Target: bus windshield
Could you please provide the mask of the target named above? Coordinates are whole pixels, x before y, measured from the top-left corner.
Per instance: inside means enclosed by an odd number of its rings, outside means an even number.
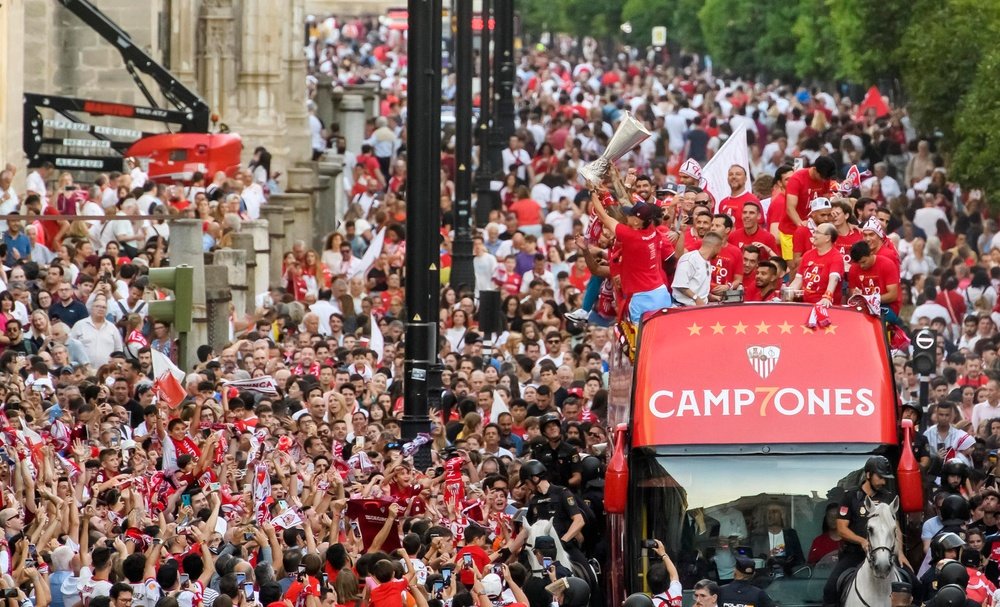
[[[827,532],[835,525],[837,506],[844,493],[859,486],[867,455],[841,454],[663,456],[643,448],[632,453],[632,487],[629,497],[630,511],[626,541],[633,544],[626,550],[640,557],[631,563],[632,588],[645,588],[644,571],[656,558],[641,546],[644,539],[662,540],[677,565],[686,595],[697,581],[706,578],[725,584],[732,579],[737,554],[754,558],[758,572],[754,582],[765,588],[769,595],[782,606],[822,604],[822,588],[831,568],[838,545]]]

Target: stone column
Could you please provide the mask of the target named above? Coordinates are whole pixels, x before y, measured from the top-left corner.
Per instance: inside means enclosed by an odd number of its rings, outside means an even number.
[[[307,61],[305,57],[303,25],[305,21],[304,0],[285,0],[276,4],[283,5],[284,14],[281,19],[283,43],[282,61],[283,65],[284,91],[281,105],[286,117],[286,140],[290,155],[289,161],[307,160],[311,159],[311,142],[305,91],[305,81],[307,73]]]
[[[218,353],[229,341],[229,330],[230,308],[232,301],[230,286],[227,282],[230,269],[224,266],[214,265],[205,266],[206,292],[207,343]]]
[[[338,155],[327,155],[318,164],[321,182],[325,178],[329,180],[329,187],[321,190],[319,201],[314,217],[317,232],[324,240],[329,233],[336,231],[339,227],[339,222],[344,212],[341,207],[344,206],[342,173],[343,167],[343,158]]]
[[[312,198],[311,193],[299,192],[290,192],[283,194],[272,194],[268,206],[277,204],[283,207],[285,224],[287,228],[285,232],[284,252],[291,250],[294,243],[301,240],[309,245],[312,235],[315,230],[312,217]]]
[[[282,265],[282,258],[286,250],[285,225],[286,208],[280,204],[276,204],[274,200],[276,195],[272,195],[270,203],[261,206],[261,215],[267,222],[268,247],[269,253],[266,266],[268,271],[263,289],[260,282],[257,286],[258,290],[265,291],[280,281]]]
[[[219,115],[221,122],[228,124],[237,117],[235,98],[237,68],[234,45],[236,25],[233,0],[202,0],[198,29],[197,73],[200,92],[213,112]]]
[[[171,71],[181,82],[190,87],[197,88],[196,69],[199,13],[196,0],[171,0],[169,4],[171,41],[169,46],[170,64]]]
[[[356,153],[360,153],[362,143],[365,138],[365,108],[363,96],[353,91],[345,91],[341,100],[339,109],[341,132],[345,138],[347,150]]]
[[[380,115],[380,98],[377,93],[377,89],[375,85],[364,84],[360,86],[361,92],[365,107],[365,116],[367,122]]]
[[[333,124],[336,120],[334,104],[332,92],[332,78],[324,73],[316,75],[317,80],[316,93],[314,99],[317,108],[316,115],[332,133]]]
[[[198,346],[208,343],[205,288],[206,284],[204,263],[202,221],[195,219],[178,219],[171,223],[169,246],[169,258],[172,266],[187,265],[193,267],[192,328],[186,343],[181,342],[186,351],[186,360],[192,365],[197,359],[196,353]]]
[[[255,261],[253,282],[248,279],[248,285],[252,284],[253,288],[249,293],[254,300],[258,294],[266,293],[271,285],[270,272],[270,262],[271,250],[270,246],[269,225],[267,221],[259,220],[243,223],[242,231],[252,235]]]
[[[248,290],[248,278],[252,270],[248,265],[247,258],[248,254],[246,250],[234,247],[215,251],[213,257],[213,265],[228,270],[223,282],[229,286],[231,301],[238,315],[246,313],[246,302]],[[250,256],[252,257],[252,236],[248,234],[234,234],[234,236],[243,236],[245,241],[249,241],[251,248]],[[212,282],[206,273],[206,279],[211,287]]]
[[[245,231],[233,234],[232,243],[233,249],[243,251],[244,267],[244,283],[242,308],[238,303],[239,291],[237,286],[233,285],[233,300],[238,313],[254,314],[255,310],[255,297],[257,293],[257,261],[253,234]]]

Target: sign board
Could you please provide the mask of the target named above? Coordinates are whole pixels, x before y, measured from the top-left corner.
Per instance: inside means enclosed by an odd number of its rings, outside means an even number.
[[[852,309],[836,308],[830,309],[830,327],[811,329],[805,325],[810,309],[809,305],[772,303],[719,306],[674,310],[646,321],[640,336],[633,397],[633,446],[712,444],[841,443],[882,444],[896,441],[895,390],[887,346],[879,320]]]
[[[667,28],[664,26],[654,26],[651,31],[651,38],[652,46],[657,47],[662,47],[667,45]]]

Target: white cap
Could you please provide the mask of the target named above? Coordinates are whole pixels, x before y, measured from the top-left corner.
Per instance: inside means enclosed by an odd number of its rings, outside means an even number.
[[[824,197],[819,197],[814,199],[810,203],[810,213],[823,210],[828,210],[832,208],[831,202],[828,198]]]
[[[491,573],[484,576],[481,581],[483,587],[483,591],[486,596],[493,597],[501,596],[503,590],[501,578],[497,574]]]

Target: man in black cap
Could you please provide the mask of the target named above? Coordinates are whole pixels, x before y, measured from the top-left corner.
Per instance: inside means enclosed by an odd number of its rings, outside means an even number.
[[[931,464],[931,456],[928,441],[926,437],[920,430],[920,425],[923,414],[920,405],[915,401],[904,401],[901,406],[901,419],[908,419],[913,422],[914,430],[911,436],[911,441],[914,455],[920,467],[922,472],[926,472],[929,468]]]
[[[913,607],[913,597],[912,588],[910,584],[906,582],[893,582],[891,588],[890,603],[890,607]]]
[[[536,559],[543,569],[543,576],[547,577],[551,570],[554,570],[556,579],[573,576],[572,571],[563,566],[557,559],[557,549],[554,537],[544,535],[534,537],[533,548],[533,552]]]
[[[823,604],[828,607],[835,607],[839,606],[838,581],[842,573],[850,568],[861,566],[868,552],[867,519],[870,514],[864,503],[868,497],[875,503],[892,503],[897,496],[886,488],[887,480],[895,477],[889,460],[880,454],[869,457],[864,467],[864,480],[856,491],[848,491],[841,500],[838,513],[837,530],[842,539],[842,545],[837,562],[824,587],[823,596]],[[897,557],[901,565],[910,565],[902,552],[902,536],[898,526],[899,517],[897,512]]]
[[[720,588],[718,603],[719,607],[771,607],[775,604],[765,591],[751,584],[756,568],[753,560],[739,555],[736,559],[734,580]]]

